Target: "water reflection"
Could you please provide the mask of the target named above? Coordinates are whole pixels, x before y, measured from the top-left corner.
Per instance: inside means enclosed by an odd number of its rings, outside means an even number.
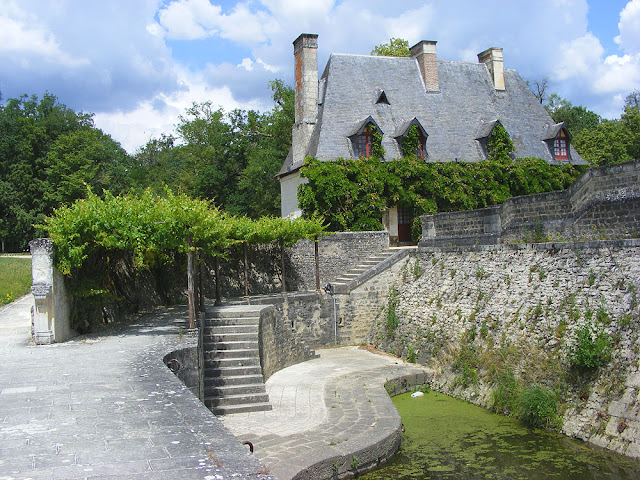
[[[432,391],[421,398],[412,398],[407,394],[395,397],[394,402],[403,419],[406,429],[401,450],[389,463],[377,470],[360,477],[367,480],[410,479],[453,479],[460,480],[483,479],[535,480],[540,479],[584,480],[613,479],[627,480],[640,478],[640,462],[564,436],[538,430],[532,432],[516,420],[491,413],[483,409]]]

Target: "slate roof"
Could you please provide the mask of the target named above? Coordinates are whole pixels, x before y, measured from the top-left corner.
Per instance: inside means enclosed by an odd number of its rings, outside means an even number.
[[[383,133],[383,146],[386,160],[401,157],[401,152],[396,137],[413,119],[417,119],[428,135],[426,147],[429,162],[443,162],[454,161],[475,162],[487,158],[480,139],[489,134],[492,127],[498,121],[504,126],[515,146],[515,157],[540,157],[551,163],[558,163],[553,157],[546,142],[551,131],[561,128],[560,124],[556,125],[516,71],[504,69],[505,91],[495,91],[487,66],[483,64],[437,60],[440,93],[426,93],[417,62],[414,58],[407,58],[340,54],[332,54],[319,83],[319,109],[317,121],[307,149],[307,155],[323,161],[330,161],[339,158],[354,158],[350,137],[370,115]],[[279,173],[284,174],[300,167],[301,161],[294,165],[290,154]],[[586,163],[571,146],[570,161],[575,164]],[[376,103],[383,91],[389,103]]]

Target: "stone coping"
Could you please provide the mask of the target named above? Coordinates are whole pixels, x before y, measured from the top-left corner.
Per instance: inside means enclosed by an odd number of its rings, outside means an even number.
[[[418,253],[432,252],[439,251],[437,252],[488,251],[501,250],[506,251],[510,250],[514,251],[525,250],[540,250],[585,249],[614,248],[629,248],[640,247],[640,239],[634,238],[630,239],[600,240],[556,242],[527,243],[507,244],[492,244],[437,246],[418,246]]]

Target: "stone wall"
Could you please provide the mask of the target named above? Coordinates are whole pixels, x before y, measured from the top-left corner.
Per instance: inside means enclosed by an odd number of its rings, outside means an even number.
[[[319,240],[318,246],[320,262],[320,283],[321,287],[333,281],[343,273],[375,253],[388,248],[389,244],[389,233],[385,231],[375,231],[373,232],[343,232],[323,237]],[[291,290],[303,291],[316,289],[315,276],[315,262],[314,245],[312,240],[302,240],[287,250],[290,263],[296,274],[297,284],[292,286]]]
[[[297,333],[291,326],[287,318],[277,314],[276,307],[270,306],[262,309],[260,313],[259,336],[259,348],[262,371],[265,381],[274,373],[289,366],[314,358],[315,354],[307,347],[306,339]]]
[[[387,301],[389,289],[393,286],[403,282],[403,278],[411,274],[408,269],[408,257],[399,256],[397,261],[388,265],[373,276],[350,291],[336,294],[324,292],[303,292],[250,297],[245,300],[250,305],[273,305],[275,309],[275,318],[265,323],[276,322],[275,332],[290,329],[295,333],[298,342],[303,342],[310,348],[319,348],[340,345],[351,345],[365,343],[370,332],[373,319],[380,315]],[[276,333],[274,345],[288,345],[285,340],[277,340],[280,334]]]
[[[370,344],[403,357],[412,357],[435,371],[433,388],[482,406],[492,407],[495,393],[511,371],[521,387],[540,384],[556,392],[561,404],[562,432],[630,456],[640,457],[640,312],[638,296],[640,289],[640,240],[630,240],[436,248],[421,248],[416,259],[410,260],[409,275],[401,275],[396,294],[390,295],[398,323],[395,329],[388,321],[389,305],[377,315],[368,339]],[[568,355],[575,342],[576,331],[588,322],[607,336],[612,346],[612,361],[592,372],[579,372],[570,367]]]
[[[640,236],[640,161],[590,168],[566,191],[509,198],[503,205],[462,212],[443,213],[422,216],[423,236],[420,246],[437,246],[537,242],[550,239],[561,240],[576,240],[630,238]]]

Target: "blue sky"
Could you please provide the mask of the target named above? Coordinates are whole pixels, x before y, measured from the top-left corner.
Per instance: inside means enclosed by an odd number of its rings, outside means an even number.
[[[215,107],[265,110],[271,107],[269,81],[278,78],[292,84],[292,41],[302,32],[319,34],[319,68],[321,72],[331,52],[366,54],[376,45],[395,37],[407,39],[412,45],[423,39],[437,40],[438,58],[476,62],[476,54],[491,46],[504,47],[505,68],[514,68],[527,80],[549,79],[549,92],[555,92],[608,118],[618,118],[626,95],[640,86],[640,0],[483,0],[408,0],[245,0],[0,0],[0,91],[4,100],[24,93],[41,95],[46,91],[57,95],[60,101],[73,109],[95,113],[95,123],[133,153],[151,138],[172,132],[180,116],[194,102],[211,101]]]

